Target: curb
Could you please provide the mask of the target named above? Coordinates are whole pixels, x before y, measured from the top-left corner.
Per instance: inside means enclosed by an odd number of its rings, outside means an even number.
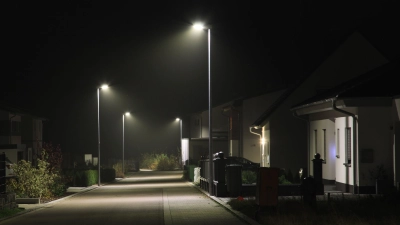
[[[219,204],[224,207],[240,219],[243,220],[249,224],[254,225],[262,225],[256,221],[255,220],[250,218],[244,214],[236,210],[232,209],[232,207],[223,201],[219,199],[220,198],[214,196],[210,196],[208,192],[205,191],[196,185],[191,182],[185,182],[187,183],[191,186],[194,187],[201,192]]]

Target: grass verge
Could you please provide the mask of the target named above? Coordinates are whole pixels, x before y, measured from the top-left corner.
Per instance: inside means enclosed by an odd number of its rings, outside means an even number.
[[[357,225],[361,224],[378,225],[386,224],[391,225],[400,224],[400,203],[399,194],[388,196],[374,196],[370,195],[362,196],[352,196],[351,198],[331,197],[330,201],[324,200],[318,200],[312,205],[305,203],[299,198],[286,198],[283,200],[279,199],[277,206],[271,207],[259,207],[254,200],[243,199],[245,200],[232,199],[228,204],[234,209],[257,221],[261,224],[275,224],[279,225],[290,224],[300,225],[307,224],[346,224]]]
[[[15,208],[13,209],[4,209],[0,210],[0,219],[8,217],[16,214],[26,209],[20,208]]]

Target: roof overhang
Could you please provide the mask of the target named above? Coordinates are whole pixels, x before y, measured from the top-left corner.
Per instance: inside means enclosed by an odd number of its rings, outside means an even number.
[[[362,98],[331,98],[306,104],[292,108],[291,111],[294,111],[298,116],[311,114],[329,111],[333,110],[333,101],[335,101],[335,107],[341,109],[351,107],[391,107],[392,105],[393,98],[389,97],[364,97]]]

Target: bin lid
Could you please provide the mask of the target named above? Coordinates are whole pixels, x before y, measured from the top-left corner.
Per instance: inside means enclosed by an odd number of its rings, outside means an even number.
[[[242,167],[242,165],[240,164],[230,164],[225,166],[236,167]]]

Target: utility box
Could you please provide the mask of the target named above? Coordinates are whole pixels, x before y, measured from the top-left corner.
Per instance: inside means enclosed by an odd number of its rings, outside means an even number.
[[[256,199],[256,203],[260,206],[277,206],[278,202],[278,186],[279,182],[278,178],[279,172],[279,168],[273,168],[261,167],[258,169],[257,178]]]

